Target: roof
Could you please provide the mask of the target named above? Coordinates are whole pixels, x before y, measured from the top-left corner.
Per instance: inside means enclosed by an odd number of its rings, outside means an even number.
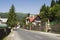
[[[29,18],[29,21],[32,22],[35,18],[36,17],[33,17]]]
[[[31,17],[29,19],[30,22],[33,22],[38,16],[40,20],[41,19],[38,14],[37,16]]]

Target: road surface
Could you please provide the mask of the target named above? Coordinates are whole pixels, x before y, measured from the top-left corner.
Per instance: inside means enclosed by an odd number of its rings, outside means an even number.
[[[22,29],[17,29],[16,32],[18,35],[19,39],[16,40],[60,40],[60,35],[56,35],[45,33],[39,32],[35,31],[37,32],[33,31],[30,31]]]

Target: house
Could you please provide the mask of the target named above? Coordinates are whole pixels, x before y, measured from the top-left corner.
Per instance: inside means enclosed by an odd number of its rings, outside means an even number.
[[[5,24],[6,23],[8,19],[6,18],[0,18],[0,24]]]
[[[48,19],[47,23],[46,21],[41,21],[41,19],[39,15],[31,15],[28,17],[26,17],[26,25],[29,25],[29,23],[33,24],[31,26],[34,30],[38,29],[36,30],[46,31],[46,32],[50,30],[51,29],[50,24]]]
[[[39,30],[41,25],[41,19],[39,15],[31,15],[28,17],[26,17],[26,24],[27,26],[30,22],[32,25],[30,26],[34,29],[35,29]]]
[[[26,24],[31,23],[35,25],[39,24],[40,26],[41,20],[41,19],[39,15],[35,16],[36,15],[30,15],[30,16],[26,18]]]

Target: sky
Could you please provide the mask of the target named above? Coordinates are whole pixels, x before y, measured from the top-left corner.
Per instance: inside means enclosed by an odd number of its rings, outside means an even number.
[[[25,13],[38,14],[41,8],[41,7],[44,3],[49,6],[50,6],[51,0],[0,0],[0,12],[9,12],[9,8],[10,9],[12,4],[14,4],[15,8],[15,11],[18,12]]]

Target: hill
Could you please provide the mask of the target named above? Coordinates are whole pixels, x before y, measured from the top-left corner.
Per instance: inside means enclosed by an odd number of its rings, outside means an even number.
[[[28,15],[25,13],[16,13],[18,21],[19,20],[20,21],[21,20],[26,16]],[[7,18],[8,13],[4,13],[0,12],[0,17],[3,18]]]

